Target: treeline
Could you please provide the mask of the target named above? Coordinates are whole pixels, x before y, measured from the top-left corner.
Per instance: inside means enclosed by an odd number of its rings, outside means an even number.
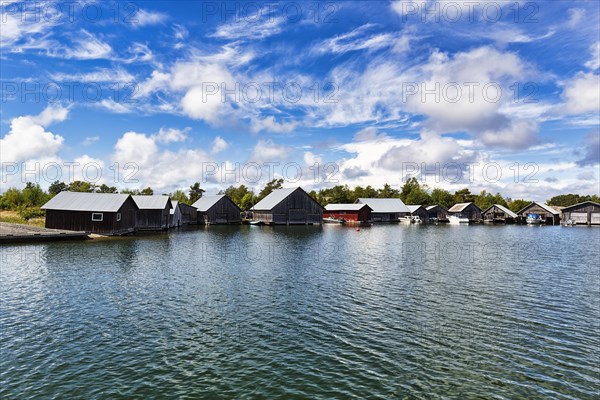
[[[357,186],[352,189],[347,185],[340,185],[317,191],[312,190],[309,194],[323,206],[332,203],[353,203],[359,198],[400,198],[406,205],[441,205],[448,208],[457,203],[474,202],[482,211],[494,204],[500,204],[516,212],[528,205],[532,201],[524,199],[513,199],[503,196],[499,193],[494,194],[482,191],[478,194],[471,193],[467,187],[452,193],[444,189],[436,188],[432,190],[413,177],[406,182],[400,189],[394,189],[388,184],[376,189],[371,186]],[[55,195],[65,190],[76,192],[119,193],[116,187],[104,184],[98,185],[83,181],[75,181],[69,184],[57,181],[51,184],[46,192],[37,184],[27,182],[24,189],[10,188],[0,197],[0,209],[16,211],[25,219],[43,216],[44,212],[39,208]],[[231,186],[218,193],[227,195],[244,211],[251,210],[253,206],[273,191],[283,187],[284,179],[272,179],[257,195],[245,185]],[[585,201],[600,202],[599,195],[564,194],[556,196],[546,201],[547,205],[565,207]],[[187,192],[180,190],[171,193],[164,193],[174,200],[191,205],[203,196],[205,190],[196,181]],[[151,195],[155,194],[151,186],[140,190],[121,189],[120,193],[136,195]]]

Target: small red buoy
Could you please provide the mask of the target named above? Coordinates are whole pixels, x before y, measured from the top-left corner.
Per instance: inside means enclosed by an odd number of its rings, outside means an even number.
[[[360,228],[356,228],[357,233],[359,230],[360,232]]]

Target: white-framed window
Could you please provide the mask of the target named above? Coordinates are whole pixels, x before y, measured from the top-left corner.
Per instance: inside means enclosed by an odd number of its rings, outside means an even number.
[[[116,216],[116,221],[121,221],[121,213],[117,213]]]
[[[103,221],[103,213],[92,213],[92,221]]]

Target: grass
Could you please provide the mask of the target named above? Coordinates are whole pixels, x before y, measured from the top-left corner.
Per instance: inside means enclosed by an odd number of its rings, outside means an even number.
[[[0,222],[12,223],[17,224],[31,225],[41,227],[45,227],[45,218],[34,218],[27,220],[21,217],[18,212],[12,211],[2,210],[0,213]]]

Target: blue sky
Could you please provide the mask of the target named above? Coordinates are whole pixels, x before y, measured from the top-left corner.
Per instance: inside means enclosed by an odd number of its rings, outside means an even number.
[[[44,187],[60,173],[61,180],[86,178],[122,188],[151,186],[158,192],[171,192],[199,180],[211,192],[242,183],[258,189],[271,177],[284,177],[287,186],[300,185],[309,190],[337,184],[401,186],[408,172],[415,174],[431,187],[496,191],[512,197],[543,200],[560,193],[599,193],[600,9],[598,1],[484,2],[426,0],[420,1],[242,2],[165,1],[37,3],[2,1],[0,73],[2,82],[1,119],[2,190],[35,179]],[[256,179],[256,165],[261,167],[261,179]],[[463,172],[459,178],[455,173],[458,165]]]

